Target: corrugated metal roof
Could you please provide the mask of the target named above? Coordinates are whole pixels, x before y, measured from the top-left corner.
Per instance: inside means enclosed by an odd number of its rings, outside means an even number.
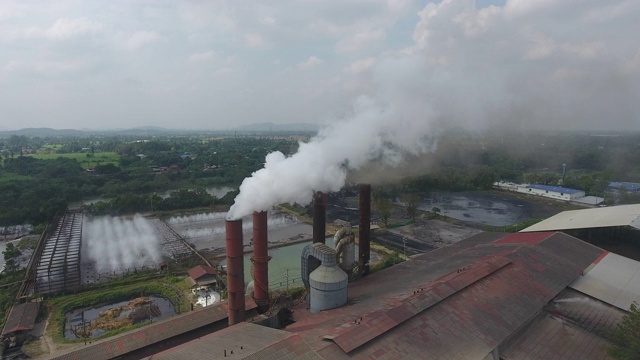
[[[626,226],[630,226],[640,229],[640,204],[632,204],[630,205],[625,205],[597,208],[565,211],[520,231],[523,232],[556,231],[574,229]]]
[[[294,307],[294,322],[283,331],[242,323],[155,355],[154,359],[182,359],[223,358],[227,349],[226,357],[248,359],[394,359],[398,358],[469,359],[483,359],[536,316],[556,296],[603,253],[601,249],[562,233],[500,235],[484,233],[459,242],[452,246],[414,257],[409,261],[370,275],[350,284],[348,304],[342,307],[312,314],[304,303]],[[543,328],[535,333],[538,340],[526,343],[523,348],[542,353],[537,347],[557,339],[558,329],[552,326]],[[571,329],[571,344],[590,345],[593,334],[587,331]],[[589,348],[589,357],[602,358],[602,341]],[[583,316],[587,324],[597,318],[587,312],[574,311],[576,320]],[[580,353],[567,352],[563,358],[583,358]],[[557,335],[549,339],[541,331],[546,329]],[[173,331],[165,327],[157,332]],[[83,358],[97,358],[85,353]]]
[[[195,267],[188,270],[188,273],[191,278],[196,281],[201,277],[205,275],[217,275],[218,273],[216,269],[210,266],[203,265],[199,265]]]
[[[348,306],[312,314],[302,306],[295,308],[295,322],[286,329],[297,333],[324,358],[338,359],[347,358],[365,359],[380,358],[482,359],[532,318],[601,254],[601,249],[562,233],[544,235],[516,234],[501,242],[495,235],[482,235],[457,243],[455,248],[444,250],[438,254],[428,253],[350,284]],[[476,266],[491,257],[508,259],[511,263],[474,282],[443,282],[443,276],[471,264]],[[342,337],[352,335],[350,342],[363,342],[346,354],[342,348]],[[369,319],[381,319],[376,326],[362,327]],[[436,303],[430,306],[420,303],[419,296]],[[425,288],[418,296],[412,292]],[[382,331],[385,325],[398,324]],[[362,333],[351,329],[361,326]],[[371,337],[370,341],[359,341]]]
[[[640,303],[640,262],[613,253],[609,253],[588,271],[585,275],[580,277],[573,282],[570,287],[583,293],[624,310],[629,311],[631,304],[635,301]]]
[[[640,183],[620,182],[610,182],[608,186],[610,188],[618,190],[622,188],[625,188],[625,190],[633,192],[637,192],[640,191]]]
[[[502,356],[506,359],[521,359],[525,358],[538,359],[609,359],[606,350],[608,343],[606,339],[606,332],[615,327],[624,315],[624,311],[571,289],[567,288],[560,293],[556,298],[546,306],[544,311],[533,321],[500,347]]]
[[[445,299],[449,296],[500,269],[512,262],[504,257],[498,258],[490,258],[486,260],[457,270],[435,281],[428,287],[415,290],[413,294],[391,309],[370,314],[345,326],[346,330],[332,339],[347,353],[364,344],[439,302]]]
[[[243,322],[184,344],[179,347],[168,350],[148,358],[156,360],[225,359],[292,359],[323,359],[308,346],[298,335],[288,332],[250,323]]]
[[[10,312],[2,333],[3,336],[17,331],[30,330],[34,328],[35,323],[40,303],[30,302],[25,303],[13,306]]]

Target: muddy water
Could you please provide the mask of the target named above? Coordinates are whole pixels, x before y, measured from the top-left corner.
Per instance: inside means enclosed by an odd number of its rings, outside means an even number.
[[[76,339],[76,336],[72,329],[78,327],[82,327],[82,321],[93,321],[98,318],[100,313],[107,310],[120,307],[127,305],[130,301],[124,301],[92,308],[77,309],[65,315],[65,338],[72,339]],[[153,321],[162,320],[175,315],[175,310],[172,303],[168,300],[164,298],[155,296],[148,297],[153,300],[153,304],[157,306],[160,311],[160,315],[152,318]],[[97,337],[107,332],[106,330],[100,329],[95,329],[92,333],[91,338]],[[126,318],[131,312],[131,310],[122,312],[118,318]],[[148,321],[151,319],[147,318],[142,321]]]
[[[505,226],[514,224],[526,219],[528,217],[524,208],[526,204],[524,201],[506,196],[502,196],[486,193],[439,193],[428,199],[425,199],[419,206],[419,210],[426,211],[430,211],[435,207],[441,210],[440,214],[460,220],[479,223],[494,226]]]

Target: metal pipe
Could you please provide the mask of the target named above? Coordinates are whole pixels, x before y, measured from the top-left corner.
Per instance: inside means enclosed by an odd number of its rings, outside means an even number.
[[[243,321],[245,316],[244,281],[243,246],[242,219],[237,220],[225,220],[226,240],[227,285],[228,295],[228,323],[230,326]]]
[[[253,296],[256,303],[261,310],[267,310],[269,307],[269,294],[268,271],[268,263],[270,259],[268,255],[268,236],[267,211],[253,212],[253,257],[252,257],[254,277],[254,292]]]
[[[319,191],[314,193],[313,198],[313,243],[325,243],[326,227],[326,195],[322,192]]]
[[[371,184],[360,184],[359,207],[359,262],[361,274],[365,275],[369,273],[370,251],[370,240],[371,204]]]

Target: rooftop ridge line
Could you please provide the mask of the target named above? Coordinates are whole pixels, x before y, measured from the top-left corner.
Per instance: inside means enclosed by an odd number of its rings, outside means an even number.
[[[501,256],[493,256],[477,261],[442,276],[417,290],[402,300],[400,304],[380,313],[380,309],[368,315],[379,314],[367,319],[367,314],[341,327],[347,327],[337,335],[333,336],[329,335],[324,338],[332,340],[346,353],[350,352],[409,319],[471,285],[485,278],[513,262],[505,254]]]

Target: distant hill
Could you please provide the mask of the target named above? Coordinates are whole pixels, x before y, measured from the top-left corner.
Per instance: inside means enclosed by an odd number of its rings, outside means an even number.
[[[0,131],[0,137],[9,137],[13,135],[21,136],[34,137],[46,137],[69,136],[84,136],[87,134],[83,131],[71,129],[60,129],[60,130],[48,128],[24,128],[26,129],[14,130]]]
[[[118,135],[141,136],[165,136],[175,134],[204,134],[209,133],[214,134],[234,132],[269,133],[277,133],[300,132],[306,133],[317,132],[321,127],[316,124],[287,124],[257,123],[224,130],[172,129],[168,129],[160,127],[148,126],[125,129],[99,130],[85,129],[80,130],[70,129],[30,128],[0,131],[0,138],[6,138],[14,135],[32,137],[82,137],[96,135]]]
[[[258,123],[240,126],[235,129],[238,131],[267,132],[317,132],[321,127],[320,125],[316,124],[301,123],[281,124],[276,124],[267,122],[265,123]]]

